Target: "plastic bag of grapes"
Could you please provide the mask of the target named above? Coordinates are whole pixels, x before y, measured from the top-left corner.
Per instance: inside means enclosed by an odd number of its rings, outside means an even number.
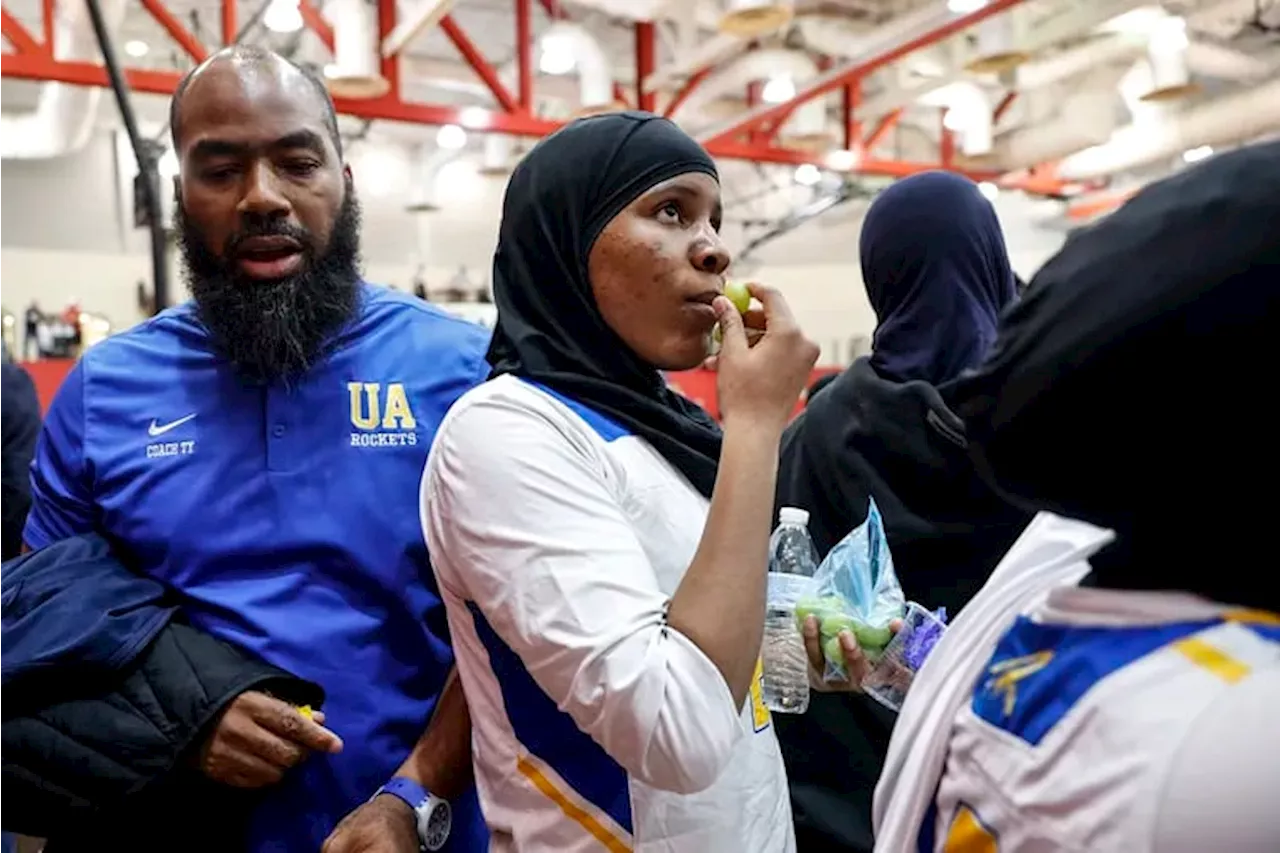
[[[822,562],[814,576],[810,594],[797,602],[795,609],[797,624],[801,632],[808,616],[813,615],[818,619],[825,664],[823,678],[829,682],[846,680],[848,676],[839,639],[840,631],[847,630],[852,633],[869,661],[876,662],[892,638],[890,622],[905,615],[905,598],[895,572],[878,507],[871,499],[866,520],[834,547]]]

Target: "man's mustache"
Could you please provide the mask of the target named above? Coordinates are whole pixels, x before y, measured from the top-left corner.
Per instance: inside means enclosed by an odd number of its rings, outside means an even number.
[[[243,244],[250,239],[271,238],[282,238],[296,244],[301,252],[309,256],[313,254],[311,235],[306,229],[284,221],[269,222],[248,224],[229,236],[225,242],[223,254],[225,258],[233,258],[240,254]]]

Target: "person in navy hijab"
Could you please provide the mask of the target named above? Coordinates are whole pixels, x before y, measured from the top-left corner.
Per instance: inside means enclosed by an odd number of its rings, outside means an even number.
[[[783,436],[776,503],[810,511],[809,530],[822,556],[865,519],[873,496],[882,516],[897,574],[908,599],[954,613],[974,595],[1030,518],[980,481],[966,452],[965,426],[946,401],[956,379],[979,366],[995,338],[998,316],[1016,297],[1016,283],[995,211],[973,182],[950,173],[928,172],[897,182],[877,197],[866,214],[861,237],[861,267],[869,299],[878,319],[870,356],[858,359],[816,396]],[[871,799],[891,734],[892,716],[862,695],[815,694],[805,716],[774,716],[787,767],[799,851],[871,851]]]
[[[999,313],[1016,298],[1016,278],[1008,259],[1004,238],[993,206],[967,178],[945,172],[927,172],[897,182],[878,196],[867,212],[861,234],[861,270],[869,299],[878,320],[869,364],[881,378],[896,382],[923,381],[940,387],[981,362],[995,339]]]

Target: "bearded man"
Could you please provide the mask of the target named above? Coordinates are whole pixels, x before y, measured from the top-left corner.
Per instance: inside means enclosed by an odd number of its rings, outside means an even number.
[[[432,825],[431,849],[440,849],[442,801],[454,799],[452,851],[487,848],[470,787],[469,720],[452,667],[444,610],[434,585],[417,516],[397,509],[417,503],[419,480],[436,427],[456,398],[486,376],[487,332],[417,300],[365,283],[358,272],[359,206],[343,156],[332,102],[320,81],[274,53],[234,46],[217,53],[188,74],[172,100],[171,129],[180,164],[176,221],[192,299],[86,351],[53,402],[32,468],[33,506],[23,537],[30,550],[89,531],[103,535],[130,565],[174,591],[187,623],[325,689],[324,711],[313,716],[262,692],[247,691],[231,702],[191,749],[190,765],[218,785],[252,792],[242,850],[318,851],[346,814],[356,810],[327,844],[328,851],[418,849],[418,829]],[[188,850],[197,848],[204,828],[190,825]],[[205,813],[203,820],[222,824],[232,816]]]

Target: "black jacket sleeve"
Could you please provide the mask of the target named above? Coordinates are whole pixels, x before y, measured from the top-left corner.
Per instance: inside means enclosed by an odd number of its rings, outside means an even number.
[[[26,370],[6,358],[0,368],[3,372],[2,387],[3,404],[0,408],[0,420],[2,424],[2,456],[0,460],[0,482],[3,492],[1,504],[3,520],[0,529],[0,558],[7,560],[19,554],[21,550],[23,529],[31,501],[29,471],[41,426],[41,414],[35,386]]]
[[[319,687],[248,656],[234,648],[180,622],[171,621],[128,667],[95,683],[68,684],[61,697],[42,690],[25,702],[23,694],[5,696],[3,738],[4,830],[52,839],[90,832],[94,843],[84,849],[102,849],[117,828],[129,849],[192,849],[192,833],[211,831],[233,837],[245,809],[218,812],[234,800],[247,807],[239,792],[217,789],[187,767],[187,760],[226,704],[247,689],[263,690],[294,704],[322,705],[323,693]],[[120,816],[137,813],[140,802],[167,803],[193,816],[187,821],[171,808],[145,808],[141,823]],[[171,848],[157,839],[171,823],[176,831]],[[83,845],[72,843],[49,848],[76,849]],[[237,845],[224,843],[222,849],[237,849]],[[220,808],[211,797],[227,801]]]

